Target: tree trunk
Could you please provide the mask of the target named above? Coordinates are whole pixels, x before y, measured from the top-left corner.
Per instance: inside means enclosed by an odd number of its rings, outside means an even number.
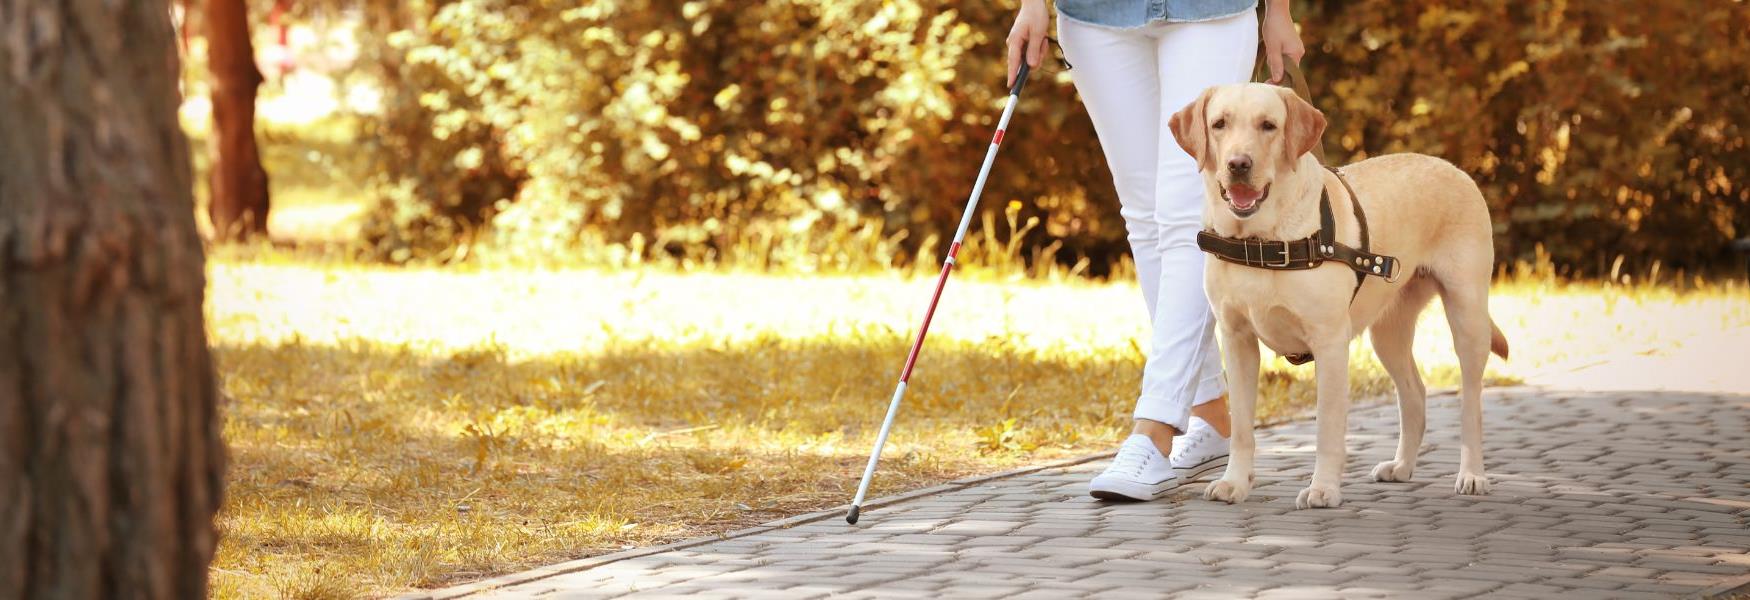
[[[178,125],[177,56],[166,0],[91,2],[59,0],[0,0],[0,599],[202,599],[217,538],[213,520],[221,500],[224,453],[218,417],[218,394],[203,324],[204,258],[195,225],[187,142]]]
[[[270,203],[267,176],[261,165],[254,128],[256,97],[263,78],[257,65],[249,28],[245,0],[206,0],[204,26],[213,85],[211,98],[214,122],[214,159],[211,171],[209,215],[217,237],[222,240],[235,240],[265,234]]]

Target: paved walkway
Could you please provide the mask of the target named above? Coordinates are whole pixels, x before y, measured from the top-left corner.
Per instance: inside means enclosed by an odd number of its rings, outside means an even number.
[[[1258,483],[1247,502],[1235,506],[1201,500],[1199,483],[1153,503],[1107,504],[1086,497],[1084,483],[1105,461],[1035,472],[901,501],[867,511],[860,526],[847,526],[836,514],[803,518],[729,539],[570,563],[473,586],[424,594],[416,597],[536,598],[675,597],[703,598],[1100,597],[1262,598],[1625,597],[1707,596],[1750,585],[1750,395],[1663,393],[1571,393],[1519,388],[1489,391],[1486,398],[1486,457],[1494,493],[1480,498],[1452,494],[1457,457],[1455,400],[1449,396],[1431,399],[1428,442],[1414,483],[1387,484],[1368,481],[1370,467],[1391,455],[1396,435],[1395,408],[1372,408],[1352,414],[1351,457],[1340,509],[1294,510],[1294,499],[1313,466],[1313,427],[1303,422],[1259,432]]]

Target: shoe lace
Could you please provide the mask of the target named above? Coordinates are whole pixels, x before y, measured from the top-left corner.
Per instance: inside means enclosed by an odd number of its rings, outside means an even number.
[[[1178,439],[1186,441],[1183,444],[1175,443],[1169,459],[1176,462],[1191,454],[1193,451],[1206,443],[1210,436],[1205,433],[1200,433],[1195,435],[1182,436]]]
[[[1140,476],[1150,459],[1145,448],[1127,444],[1121,447],[1110,468],[1113,471],[1132,476]]]

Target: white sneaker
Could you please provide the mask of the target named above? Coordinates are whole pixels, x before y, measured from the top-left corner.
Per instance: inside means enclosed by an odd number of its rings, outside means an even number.
[[[1178,487],[1180,481],[1166,456],[1162,455],[1148,436],[1140,434],[1132,434],[1121,446],[1111,465],[1103,472],[1092,479],[1089,486],[1090,493],[1093,497],[1105,500],[1153,500]]]
[[[1220,436],[1214,428],[1201,418],[1191,417],[1188,433],[1174,438],[1174,445],[1169,461],[1171,467],[1181,481],[1190,482],[1211,474],[1217,474],[1228,465],[1230,441]]]

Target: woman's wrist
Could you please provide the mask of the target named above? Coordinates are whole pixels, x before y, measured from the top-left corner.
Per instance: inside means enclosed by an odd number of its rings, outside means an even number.
[[[1266,4],[1266,15],[1270,18],[1281,18],[1292,22],[1291,7],[1291,0],[1264,0]]]

